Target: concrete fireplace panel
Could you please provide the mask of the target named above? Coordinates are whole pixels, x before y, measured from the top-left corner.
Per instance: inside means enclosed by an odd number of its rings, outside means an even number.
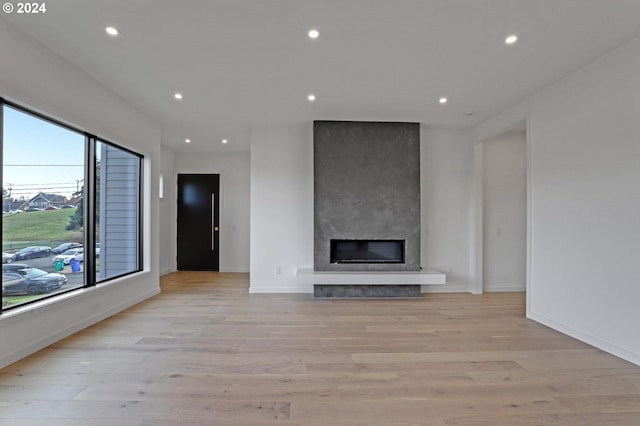
[[[420,298],[421,294],[420,285],[328,285],[318,284],[314,286],[314,297],[319,298]]]
[[[314,129],[314,270],[321,271],[415,271],[420,270],[420,131],[417,123],[357,122],[315,121]],[[330,263],[330,245],[331,239],[353,240],[405,240],[405,263]]]

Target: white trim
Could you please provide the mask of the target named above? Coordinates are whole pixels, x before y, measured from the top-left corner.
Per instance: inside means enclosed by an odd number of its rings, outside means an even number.
[[[219,272],[222,273],[248,273],[250,272],[248,268],[236,267],[232,268],[220,268]],[[159,276],[164,276],[175,272],[179,272],[176,269],[169,268],[159,272]]]
[[[526,225],[526,267],[525,271],[526,303],[526,314],[528,317],[531,312],[531,299],[532,293],[531,282],[532,230],[532,192],[531,188],[532,184],[531,168],[532,137],[531,128],[532,128],[530,112],[526,117],[526,149]]]
[[[583,333],[568,326],[557,322],[535,313],[528,313],[527,316],[530,319],[553,329],[569,336],[603,350],[613,355],[640,366],[640,355],[637,354],[625,348],[616,345],[588,334]]]
[[[159,272],[159,276],[161,277],[177,271],[178,270],[170,268]]]
[[[421,285],[421,293],[470,293],[468,284],[463,284],[457,283],[459,284],[434,285]]]
[[[291,285],[278,286],[260,287],[262,288],[250,287],[249,290],[249,294],[261,294],[282,293],[309,294],[313,294],[313,285],[305,285],[293,284]]]
[[[483,206],[484,200],[483,187],[484,165],[484,147],[482,142],[474,144],[473,150],[473,165],[474,179],[472,191],[472,204],[471,211],[472,217],[476,219],[471,221],[471,242],[473,249],[470,257],[471,263],[471,271],[475,276],[471,285],[470,293],[475,294],[482,294],[484,290],[484,245]]]
[[[488,286],[484,288],[484,292],[490,293],[505,292],[525,292],[526,290],[526,286],[520,285],[498,285],[494,286]]]
[[[230,273],[248,273],[250,272],[249,268],[243,267],[221,267],[219,272]]]

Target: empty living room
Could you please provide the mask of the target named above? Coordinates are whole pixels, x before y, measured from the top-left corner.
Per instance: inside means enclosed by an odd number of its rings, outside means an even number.
[[[640,153],[636,125],[640,104],[640,2],[623,0],[396,0],[278,0],[96,1],[9,2],[0,14],[0,156],[3,196],[3,278],[0,329],[0,425],[159,426],[172,425],[563,426],[635,426],[640,424],[640,286],[634,264],[640,253]]]

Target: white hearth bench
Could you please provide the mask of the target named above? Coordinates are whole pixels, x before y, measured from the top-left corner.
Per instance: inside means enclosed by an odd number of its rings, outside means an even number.
[[[446,275],[440,272],[427,270],[419,271],[315,271],[311,268],[297,268],[297,279],[299,283],[314,286],[314,297],[420,297],[420,285],[441,285],[446,283]]]

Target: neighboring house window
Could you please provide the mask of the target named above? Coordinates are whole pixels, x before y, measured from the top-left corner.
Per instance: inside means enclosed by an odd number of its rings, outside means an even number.
[[[99,258],[99,266],[97,272],[97,281],[119,276],[139,269],[139,206],[140,192],[139,188],[140,174],[140,158],[134,154],[107,143],[98,142],[96,149],[96,186],[98,195],[96,201],[98,239],[97,246],[99,250],[96,254]]]
[[[0,141],[2,149],[3,213],[2,222],[3,264],[2,311],[71,291],[141,270],[140,200],[142,157],[107,141],[98,141],[96,137],[8,103],[0,99]],[[22,209],[10,208],[20,204]]]

